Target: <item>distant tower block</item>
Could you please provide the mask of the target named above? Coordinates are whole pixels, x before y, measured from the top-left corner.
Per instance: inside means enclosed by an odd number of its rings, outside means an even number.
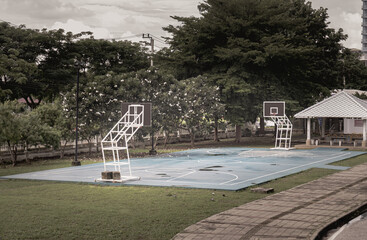
[[[367,0],[362,0],[363,3],[362,8],[363,13],[362,16],[362,59],[366,64],[367,58]]]

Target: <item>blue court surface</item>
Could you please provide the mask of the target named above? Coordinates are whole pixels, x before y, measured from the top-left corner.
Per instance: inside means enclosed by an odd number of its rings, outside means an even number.
[[[330,163],[364,154],[366,152],[348,151],[344,151],[341,149],[319,148],[311,150],[289,150],[289,151],[258,148],[219,148],[211,149],[208,148],[204,149],[197,149],[178,152],[152,157],[131,159],[131,163],[133,175],[142,178],[137,181],[130,181],[122,183],[105,183],[97,182],[97,184],[130,185],[159,186],[165,186],[195,188],[219,189],[226,190],[237,190],[312,168],[327,168],[344,170],[347,167],[342,167],[326,165]],[[2,178],[81,182],[94,183],[96,179],[100,178],[103,170],[103,163],[98,163],[77,167],[72,167],[50,170],[7,176]],[[122,175],[128,175],[127,169],[123,169]]]

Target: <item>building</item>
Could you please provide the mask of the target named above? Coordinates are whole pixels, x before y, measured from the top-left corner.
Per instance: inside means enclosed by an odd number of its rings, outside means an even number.
[[[342,125],[344,119],[344,129],[338,129],[343,131],[344,134],[361,134],[362,147],[367,147],[367,101],[358,98],[350,93],[346,91],[341,91],[337,93],[296,114],[295,113],[295,118],[307,119],[307,136],[306,145],[311,145],[311,119],[320,119],[324,123],[326,119],[337,119],[337,121],[341,120]],[[321,137],[325,137],[325,125],[326,124],[322,124],[322,132]],[[334,136],[339,139],[343,138],[347,139],[347,136]],[[349,121],[345,121],[346,118]],[[354,136],[348,136],[352,138]]]
[[[362,0],[363,3],[362,8],[363,13],[362,14],[362,59],[366,64],[367,62],[367,0]]]

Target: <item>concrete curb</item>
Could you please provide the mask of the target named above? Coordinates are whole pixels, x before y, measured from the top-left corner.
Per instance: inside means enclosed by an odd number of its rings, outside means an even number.
[[[315,232],[311,239],[320,240],[325,236],[328,231],[339,227],[347,223],[351,220],[358,216],[367,210],[367,201],[365,204],[361,206],[356,208],[345,215],[335,219],[336,220],[330,223],[330,224],[323,228],[318,231]]]

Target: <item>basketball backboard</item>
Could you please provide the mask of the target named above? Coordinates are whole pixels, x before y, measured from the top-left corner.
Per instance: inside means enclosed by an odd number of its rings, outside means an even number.
[[[143,105],[144,107],[144,117],[143,126],[148,127],[150,127],[152,124],[152,103],[146,103],[148,102],[140,103],[134,103],[128,102],[130,103],[122,103],[122,117],[128,110],[128,106],[131,105],[136,104]]]
[[[285,116],[285,102],[283,101],[264,101],[263,104],[263,117],[271,117],[278,116],[280,117]]]

